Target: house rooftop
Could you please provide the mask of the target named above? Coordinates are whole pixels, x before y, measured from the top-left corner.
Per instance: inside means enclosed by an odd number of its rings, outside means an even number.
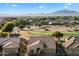
[[[79,38],[77,38],[73,36],[72,38],[71,36],[71,38],[67,40],[68,41],[62,44],[66,47],[64,48],[71,49],[79,47]]]
[[[26,46],[34,45],[36,43],[40,44],[44,44],[48,47],[46,48],[55,49],[56,49],[55,40],[52,36],[34,36],[29,38],[31,39],[29,40],[28,41],[28,45]]]
[[[0,38],[0,45],[4,46],[2,47],[5,48],[18,48],[19,47],[20,39],[16,37],[9,37],[5,38]]]

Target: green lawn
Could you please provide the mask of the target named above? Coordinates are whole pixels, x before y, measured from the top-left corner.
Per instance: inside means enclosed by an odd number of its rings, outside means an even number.
[[[29,32],[30,36],[36,36],[43,35],[47,35],[48,36],[52,34],[52,32],[46,31],[41,31],[43,32],[39,31],[37,32],[31,31]]]
[[[64,35],[69,36],[79,36],[79,32],[65,32]]]
[[[34,32],[36,31],[31,31],[29,32],[30,36],[35,36],[44,35],[48,36],[52,35],[53,32],[47,31],[42,31]],[[64,32],[63,34],[66,36],[79,36],[79,32]]]

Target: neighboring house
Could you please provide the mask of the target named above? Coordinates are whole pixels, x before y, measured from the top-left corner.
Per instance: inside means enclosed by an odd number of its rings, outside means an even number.
[[[56,46],[55,43],[55,39],[53,37],[45,36],[35,36],[28,38],[31,40],[28,40],[27,48],[27,52],[30,53],[37,54],[38,49],[44,49],[45,56],[46,55],[55,55]]]
[[[12,55],[14,55],[12,56],[17,55],[19,46],[20,40],[18,37],[8,37],[6,38],[0,38],[0,48],[1,52],[0,50],[0,55],[3,55],[8,56]]]
[[[0,18],[0,23],[1,25],[4,21],[4,20]]]
[[[70,38],[64,43],[63,44],[66,49],[66,51],[68,55],[72,55],[77,56],[78,55],[79,57],[79,38],[77,37],[73,37],[73,36]]]

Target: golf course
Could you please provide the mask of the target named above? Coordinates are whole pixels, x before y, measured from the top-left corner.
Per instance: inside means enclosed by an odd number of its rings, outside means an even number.
[[[30,36],[35,36],[44,35],[49,36],[53,34],[53,32],[49,31],[30,31],[28,32]],[[63,32],[64,36],[79,36],[79,32]]]

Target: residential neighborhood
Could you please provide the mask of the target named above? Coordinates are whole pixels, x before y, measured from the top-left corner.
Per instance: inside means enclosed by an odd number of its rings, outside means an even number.
[[[79,56],[79,10],[78,8],[79,4],[73,4],[57,3],[33,3],[35,4],[31,3],[18,3],[20,4],[16,3],[6,4],[7,3],[3,3],[1,4],[0,5],[0,56]],[[68,10],[68,7],[72,7],[70,8]]]
[[[1,37],[0,40],[0,55],[3,56],[21,56],[19,55],[28,56],[39,56],[37,55],[42,56],[56,56],[56,52],[57,48],[56,44],[57,38],[56,38],[53,36],[30,36],[32,37],[25,36],[27,37],[21,36],[21,33],[20,36],[16,36],[16,34],[13,34],[13,36],[5,37]],[[74,36],[70,36],[68,37],[64,37],[60,40],[66,41],[61,44],[64,46],[65,51],[67,55],[72,55],[74,56],[77,55],[75,56],[79,55],[78,51],[79,53],[79,47],[78,49],[79,45],[78,42],[79,44],[79,37]],[[63,50],[62,51],[63,53]]]

